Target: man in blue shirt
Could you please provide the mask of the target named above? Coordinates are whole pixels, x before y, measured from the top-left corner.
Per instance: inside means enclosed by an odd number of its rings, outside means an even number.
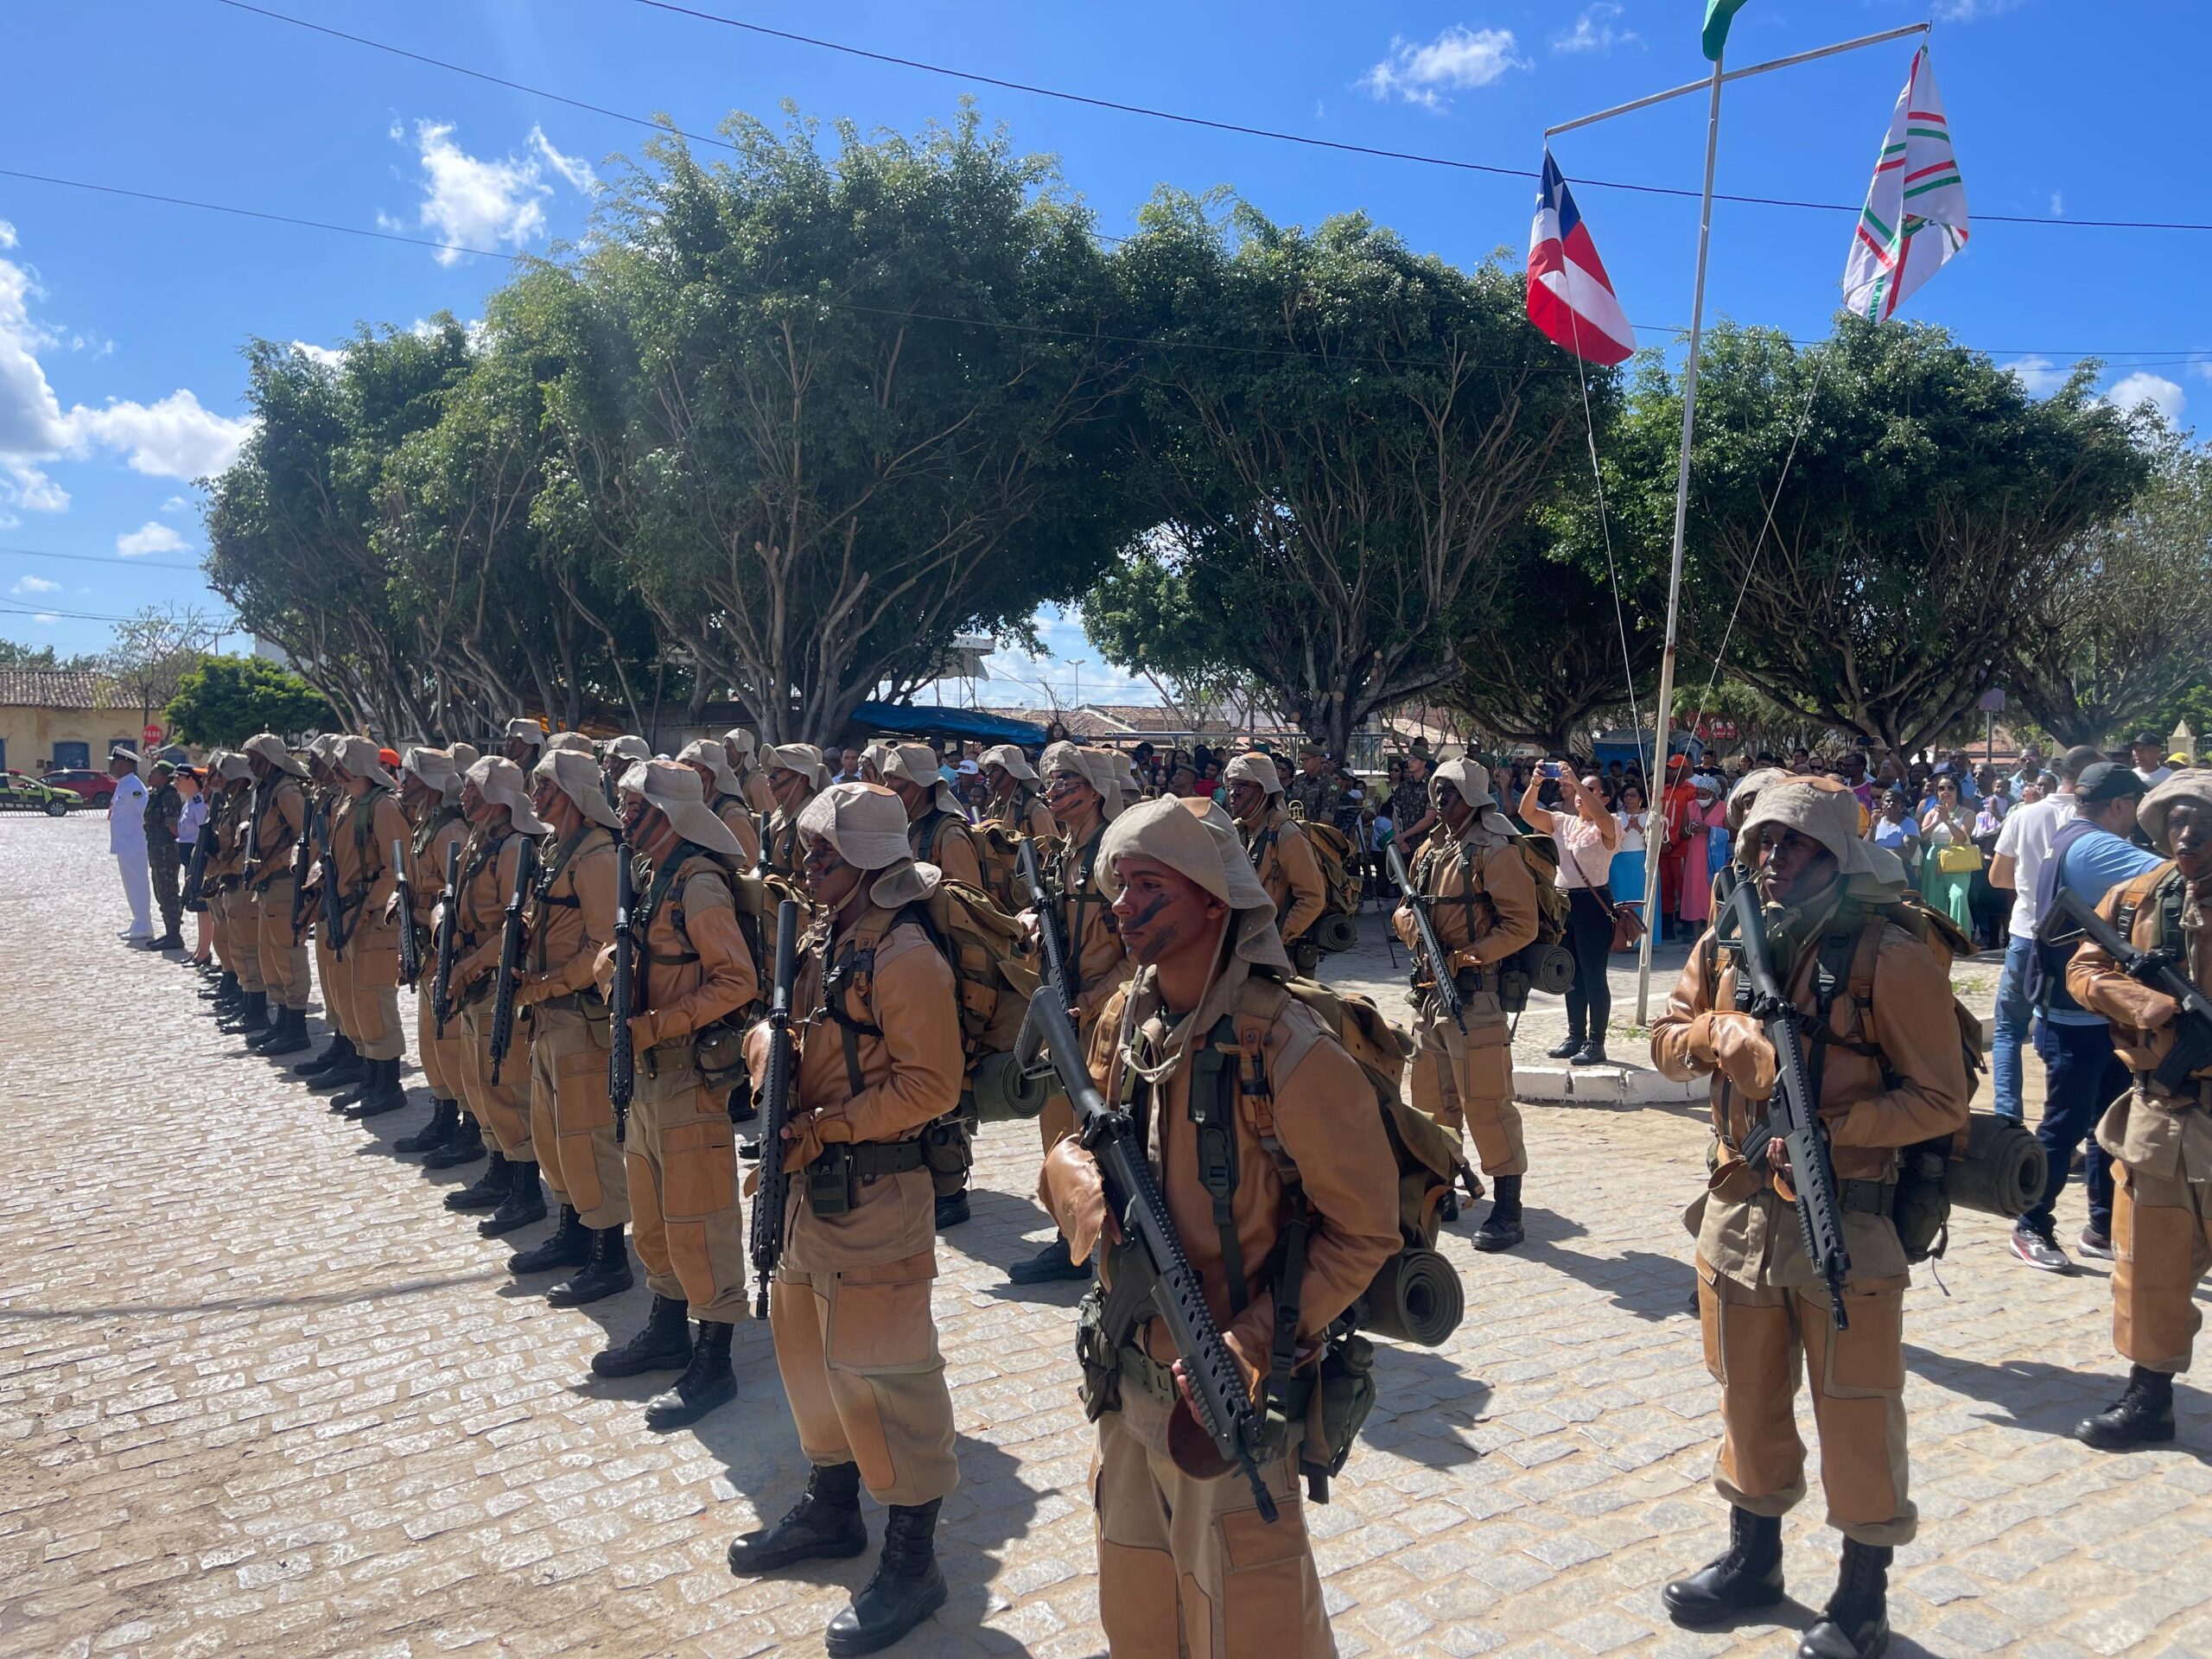
[[[2065,989],[2063,961],[2072,951],[2037,945],[2041,966],[2032,1041],[2046,1066],[2046,1101],[2037,1135],[2046,1154],[2047,1173],[2041,1201],[2017,1220],[2012,1248],[2018,1257],[2041,1270],[2069,1274],[2074,1267],[2055,1237],[2055,1203],[2066,1185],[2074,1153],[2088,1139],[2086,1170],[2089,1220],[2077,1243],[2083,1255],[2111,1260],[2112,1173],[2108,1156],[2093,1137],[2094,1128],[2109,1103],[2130,1087],[2128,1071],[2115,1052],[2108,1023],[2102,1016],[2083,1009]],[[2082,770],[2075,787],[2075,816],[2058,830],[2039,874],[2039,915],[2049,915],[2062,885],[2093,907],[2113,888],[2162,861],[2129,839],[2145,787],[2133,767],[2101,760]]]

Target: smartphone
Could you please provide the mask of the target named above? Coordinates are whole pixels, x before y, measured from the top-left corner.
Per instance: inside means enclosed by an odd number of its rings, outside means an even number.
[[[1562,769],[1559,762],[1545,762],[1541,768],[1541,775],[1548,779],[1556,780],[1560,777]]]

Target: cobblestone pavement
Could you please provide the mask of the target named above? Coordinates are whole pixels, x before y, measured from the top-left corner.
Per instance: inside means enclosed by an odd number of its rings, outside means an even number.
[[[351,1127],[213,1030],[180,968],[116,943],[125,917],[98,820],[0,822],[0,926],[10,979],[0,1091],[0,1653],[10,1655],[737,1655],[819,1652],[819,1630],[871,1568],[868,1558],[741,1585],[721,1564],[728,1538],[788,1505],[804,1472],[762,1329],[741,1332],[741,1399],[692,1431],[657,1438],[639,1421],[652,1380],[602,1385],[586,1369],[606,1332],[639,1321],[644,1291],[583,1312],[556,1312],[507,1279],[505,1254],[437,1204],[447,1185],[388,1154],[423,1109]],[[1471,1320],[1441,1352],[1388,1348],[1366,1442],[1312,1524],[1343,1650],[1406,1656],[1785,1653],[1833,1580],[1817,1491],[1789,1525],[1794,1604],[1777,1623],[1693,1637],[1664,1621],[1661,1582],[1713,1553],[1724,1512],[1706,1482],[1717,1423],[1693,1319],[1680,1211],[1700,1182],[1701,1131],[1683,1109],[1532,1108],[1531,1240],[1515,1255],[1482,1258],[1447,1243],[1468,1286]],[[1961,1225],[1940,1287],[1924,1270],[1908,1302],[1918,1543],[1900,1552],[1893,1608],[1900,1653],[2212,1653],[2212,1398],[2184,1387],[2178,1446],[2120,1459],[2087,1452],[2064,1433],[2113,1393],[2103,1269],[2053,1281],[2012,1262],[1995,1222]],[[1018,1294],[1001,1270],[1040,1236],[1034,1135],[1009,1125],[986,1132],[974,1220],[945,1240],[936,1300],[959,1422],[963,1486],[944,1505],[943,1545],[952,1601],[901,1653],[1101,1653],[1084,1483],[1091,1439],[1075,1400],[1067,1287]]]

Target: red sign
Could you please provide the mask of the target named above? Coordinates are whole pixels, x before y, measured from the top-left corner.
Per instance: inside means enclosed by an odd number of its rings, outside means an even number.
[[[141,734],[142,742],[149,747],[159,746],[162,737],[162,728],[157,725],[149,724],[143,728]]]

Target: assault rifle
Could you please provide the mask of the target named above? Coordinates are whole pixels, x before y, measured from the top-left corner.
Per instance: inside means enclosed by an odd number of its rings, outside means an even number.
[[[613,969],[608,999],[610,1026],[608,1087],[617,1144],[626,1140],[626,1119],[634,1094],[634,1055],[630,1021],[635,1011],[635,945],[630,920],[636,896],[629,843],[618,833],[613,843],[616,855],[616,893],[613,944]]]
[[[295,942],[302,938],[302,920],[306,902],[307,880],[312,864],[312,845],[316,837],[321,813],[318,810],[304,815],[302,826],[295,843],[292,870],[294,887],[291,903],[290,931]]]
[[[1207,1303],[1201,1275],[1191,1266],[1130,1114],[1107,1107],[1084,1064],[1079,1038],[1055,988],[1045,984],[1033,995],[1014,1051],[1024,1071],[1033,1069],[1043,1047],[1072,1105],[1078,1141],[1094,1158],[1103,1179],[1108,1211],[1135,1251],[1119,1270],[1137,1272],[1177,1353],[1196,1421],[1224,1462],[1241,1471],[1251,1485],[1257,1510],[1268,1523],[1278,1519],[1277,1506],[1259,1473],[1263,1426],[1249,1389]]]
[[[1433,898],[1416,890],[1398,846],[1394,842],[1387,849],[1389,874],[1414,918],[1418,949],[1439,1003],[1462,1034],[1466,1033],[1463,999],[1449,966],[1449,958],[1435,932],[1429,912]]]
[[[1071,1004],[1076,990],[1069,976],[1068,960],[1070,946],[1061,931],[1061,917],[1045,889],[1033,839],[1023,837],[1018,851],[1019,870],[1030,905],[1038,919],[1039,944],[1044,963],[1044,981],[1061,999],[1063,1007]]]
[[[2116,929],[2073,890],[2061,886],[2038,931],[2046,944],[2063,944],[2063,935],[2050,924],[2060,917],[2075,923],[2077,933],[2099,947],[2131,978],[2175,1000],[2181,1011],[2173,1023],[2175,1043],[2152,1074],[2152,1081],[2169,1093],[2181,1093],[2191,1074],[2212,1063],[2212,1000],[2192,982],[2168,948],[2146,952],[2120,937]]]
[[[760,1096],[761,1154],[751,1223],[750,1255],[756,1282],[755,1318],[767,1317],[770,1285],[782,1254],[790,1182],[785,1166],[785,1131],[789,1122],[792,1059],[791,1009],[799,921],[798,904],[786,898],[779,904],[772,986],[766,1019],[769,1033],[765,1085]]]
[[[345,941],[345,902],[340,889],[337,868],[330,842],[333,826],[327,814],[324,815],[321,849],[318,855],[321,921],[323,934],[335,961],[342,963]]]
[[[1842,1292],[1851,1265],[1827,1138],[1821,1121],[1805,1055],[1798,1007],[1789,999],[1769,951],[1756,882],[1745,879],[1729,895],[1738,956],[1738,1007],[1760,1020],[1777,1057],[1777,1092],[1767,1115],[1746,1139],[1742,1153],[1750,1168],[1763,1173],[1770,1167],[1777,1140],[1787,1157],[1804,1249],[1827,1287],[1836,1331],[1847,1329],[1848,1320]]]
[[[413,914],[413,894],[404,842],[396,839],[391,847],[399,922],[398,957],[403,983],[411,991],[418,985],[423,965],[420,943]]]
[[[205,909],[203,890],[209,845],[214,838],[215,829],[212,805],[202,820],[194,840],[181,900],[182,910],[195,913]]]
[[[505,909],[499,958],[495,977],[493,1006],[487,1049],[491,1063],[490,1083],[495,1086],[499,1083],[502,1065],[512,1045],[516,979],[521,965],[524,930],[523,904],[535,874],[537,842],[527,835],[521,839],[513,887]]]
[[[455,963],[457,940],[458,880],[461,845],[457,839],[448,845],[445,878],[441,897],[441,911],[435,945],[435,964],[432,995],[435,1039],[442,1041],[445,1027],[451,1016],[450,998],[451,977]]]

